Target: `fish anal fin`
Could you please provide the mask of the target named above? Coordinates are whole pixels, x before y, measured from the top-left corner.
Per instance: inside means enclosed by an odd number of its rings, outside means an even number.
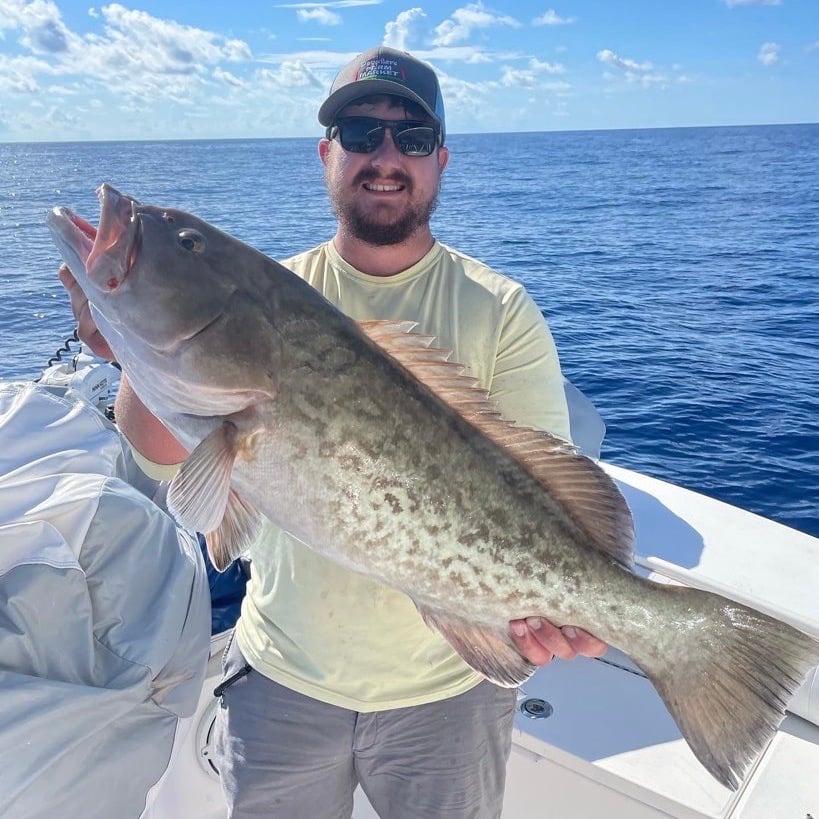
[[[582,535],[587,544],[627,566],[632,566],[634,530],[630,511],[616,484],[595,462],[579,453],[571,444],[556,436],[511,422],[503,418],[486,390],[480,388],[476,380],[463,374],[465,367],[450,360],[451,351],[433,346],[435,338],[415,332],[416,323],[408,321],[357,321],[359,330],[453,411],[520,464],[529,476],[546,489],[547,501],[557,504]]]
[[[514,688],[526,681],[537,668],[525,659],[517,649],[509,635],[492,628],[476,624],[454,617],[450,614],[419,606],[419,610],[426,624],[440,633],[467,664],[490,681],[502,687]]]
[[[214,566],[219,572],[224,571],[233,560],[246,553],[258,536],[262,525],[262,515],[237,492],[231,488],[228,493],[228,499],[222,520],[218,527],[205,535],[209,555]]]

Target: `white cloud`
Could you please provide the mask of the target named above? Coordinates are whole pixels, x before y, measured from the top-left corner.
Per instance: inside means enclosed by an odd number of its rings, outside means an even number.
[[[73,37],[62,20],[61,14],[56,4],[48,0],[33,0],[29,2],[22,0],[3,0],[0,4],[0,30],[5,29],[20,31],[19,44],[32,51],[41,54],[58,54],[68,52]]]
[[[780,53],[781,46],[775,43],[768,42],[761,44],[757,57],[758,61],[765,66],[772,66],[777,64],[780,59]]]
[[[449,18],[435,28],[434,45],[447,46],[466,40],[471,36],[473,30],[501,26],[520,27],[520,22],[507,15],[500,15],[486,9],[481,2],[476,2],[455,10]]]
[[[447,114],[451,115],[455,112],[475,116],[487,110],[488,95],[492,88],[492,84],[487,82],[476,82],[463,80],[438,70],[438,74],[443,96],[446,102]]]
[[[503,67],[500,83],[505,87],[516,88],[537,88],[542,91],[567,91],[571,89],[571,84],[563,81],[551,81],[543,82],[535,73],[522,69],[514,69],[507,67]]]
[[[655,87],[668,87],[674,82],[688,82],[685,78],[672,79],[667,73],[656,69],[650,61],[639,62],[633,59],[621,57],[609,49],[603,49],[596,54],[597,58],[600,62],[619,70],[619,74],[606,71],[603,76],[608,81],[615,81],[621,78],[630,84],[638,85],[644,88]],[[682,68],[676,65],[674,71],[678,71]]]
[[[608,48],[597,52],[597,59],[602,62],[623,69],[634,71],[649,71],[653,69],[652,63],[647,61],[642,63],[629,59],[621,57]]]
[[[532,88],[537,87],[543,90],[568,90],[571,86],[567,83],[554,83],[544,82],[543,75],[565,74],[565,67],[558,63],[554,64],[540,61],[531,57],[526,68],[514,68],[507,66],[503,66],[500,84],[506,87]]]
[[[469,64],[488,64],[497,62],[493,55],[480,46],[464,45],[462,46],[438,46],[434,48],[425,50],[413,49],[413,55],[428,61],[440,61],[463,62]]]
[[[325,85],[307,65],[301,58],[290,60],[283,60],[278,69],[262,69],[259,73],[259,77],[272,82],[279,87],[291,89],[312,87],[323,90]]]
[[[223,63],[249,60],[252,54],[246,43],[209,31],[154,17],[146,12],[128,9],[116,2],[94,10],[91,15],[98,23],[96,32],[80,35],[67,27],[57,6],[50,0],[0,0],[0,28],[16,31],[18,44],[29,53],[10,58],[0,56],[0,91],[31,94],[38,90],[44,77],[60,76],[60,88],[81,90],[85,94],[109,96],[113,88],[121,104],[140,99],[152,104],[167,100],[173,105],[184,105],[195,99],[200,104],[202,89],[216,82],[236,84],[239,78],[226,72],[220,76],[218,70]]]
[[[730,8],[738,6],[749,6],[753,5],[770,6],[776,6],[781,5],[781,0],[724,0],[726,6]]]
[[[225,38],[218,34],[169,20],[161,19],[139,10],[130,10],[118,4],[111,4],[101,8],[106,24],[106,33],[110,39],[106,45],[124,49],[131,55],[137,57],[144,70],[180,72],[197,71],[202,64],[212,64],[222,60],[237,61],[250,59],[250,48],[243,41]]]
[[[522,69],[515,69],[508,67],[502,68],[501,84],[507,87],[519,87],[530,88],[535,85],[535,77],[533,72]]]
[[[558,74],[562,74],[566,71],[565,66],[559,63],[551,63],[537,60],[535,57],[530,60],[530,69],[539,73]]]
[[[217,67],[212,73],[213,78],[218,81],[222,82],[233,87],[242,88],[246,86],[246,83],[240,78],[229,72]]]
[[[507,66],[502,67],[501,85],[508,87],[518,87],[529,88],[537,86],[542,88],[546,86],[541,79],[544,74],[552,75],[565,73],[565,67],[558,63],[554,64],[540,61],[535,58],[530,58],[527,68],[514,68]],[[563,83],[560,87],[569,89],[570,85]]]
[[[303,9],[332,8],[336,8],[340,9],[367,6],[380,5],[384,0],[329,0],[326,2],[308,2],[277,4],[273,6],[276,8]]]
[[[297,17],[300,22],[309,22],[313,21],[323,25],[334,26],[342,24],[342,18],[336,13],[325,7],[319,7],[307,9],[297,9]]]
[[[51,73],[48,64],[38,59],[30,57],[7,57],[0,54],[0,92],[7,93],[34,93],[40,88],[36,78],[36,74]]]
[[[399,13],[395,20],[386,23],[383,44],[397,49],[407,51],[412,40],[419,23],[426,15],[422,8],[415,7]]]
[[[569,24],[576,22],[577,18],[573,17],[561,18],[554,10],[550,9],[543,14],[533,20],[533,25],[539,26],[542,25],[546,25],[551,26]]]

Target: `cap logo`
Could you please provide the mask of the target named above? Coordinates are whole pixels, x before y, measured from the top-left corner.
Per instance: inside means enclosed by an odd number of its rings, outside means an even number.
[[[384,79],[398,81],[402,83],[406,81],[406,73],[402,68],[398,60],[392,59],[388,57],[379,56],[370,59],[363,63],[356,73],[355,80],[378,79]]]

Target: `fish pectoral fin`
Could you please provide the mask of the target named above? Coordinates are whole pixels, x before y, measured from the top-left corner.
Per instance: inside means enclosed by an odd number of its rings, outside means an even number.
[[[463,619],[457,618],[448,613],[417,606],[426,624],[441,633],[463,660],[472,668],[490,681],[502,687],[514,688],[526,681],[537,668],[523,657],[508,634],[489,627],[478,625]]]
[[[262,524],[262,515],[232,487],[230,481],[234,463],[243,441],[235,424],[228,420],[203,439],[183,464],[171,483],[168,492],[168,508],[180,524],[191,530],[205,534],[209,554],[216,570],[222,571],[237,557],[245,553],[258,535]]]
[[[220,427],[214,430],[200,442],[183,464],[169,486],[168,495],[168,508],[180,524],[193,531],[206,533],[215,530],[223,519],[229,498],[231,473],[238,449],[237,442],[237,428],[231,421],[225,421]]]
[[[214,566],[219,572],[224,571],[234,559],[246,553],[258,536],[262,525],[262,517],[257,509],[232,488],[229,491],[225,513],[219,526],[205,535],[209,555]]]

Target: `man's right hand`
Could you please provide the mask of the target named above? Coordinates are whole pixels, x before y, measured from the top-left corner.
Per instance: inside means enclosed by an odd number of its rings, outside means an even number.
[[[78,325],[77,332],[78,337],[93,353],[101,358],[111,361],[116,357],[107,342],[98,329],[92,316],[87,298],[67,265],[63,264],[58,268],[58,277],[61,283],[68,292],[73,313]]]

